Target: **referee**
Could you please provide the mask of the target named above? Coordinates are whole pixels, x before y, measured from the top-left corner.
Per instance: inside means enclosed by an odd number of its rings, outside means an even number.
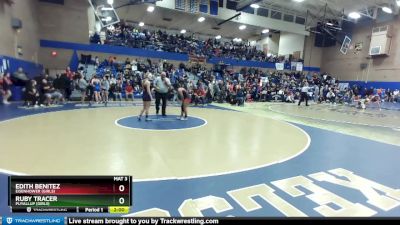
[[[302,88],[301,87],[301,92],[300,101],[298,102],[298,106],[300,106],[301,102],[305,101],[306,102],[306,106],[310,106],[308,104],[308,93],[309,89],[308,82],[305,82]]]
[[[160,77],[159,78],[158,76],[154,82],[155,98],[156,112],[157,116],[159,113],[160,105],[160,101],[162,101],[162,116],[165,117],[166,117],[166,109],[168,94],[169,90],[172,88],[170,80],[166,77],[166,73],[164,72],[162,72]]]

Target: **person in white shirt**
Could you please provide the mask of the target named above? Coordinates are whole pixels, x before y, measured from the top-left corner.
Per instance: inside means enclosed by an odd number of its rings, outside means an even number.
[[[399,102],[400,100],[400,94],[398,93],[400,93],[398,89],[395,89],[393,92],[393,98],[395,102]]]
[[[166,73],[162,71],[161,76],[157,77],[154,82],[155,98],[156,98],[155,102],[156,108],[156,113],[158,116],[160,107],[160,102],[162,99],[162,116],[165,117],[166,117],[166,109],[168,94],[169,90],[172,88],[170,80],[166,77]]]
[[[307,82],[306,81],[301,89],[301,95],[300,99],[298,103],[298,106],[300,106],[301,102],[305,101],[306,102],[306,106],[310,106],[308,104],[308,95],[309,87]]]
[[[337,103],[335,101],[336,95],[334,92],[333,88],[332,87],[327,94],[326,97],[330,102],[330,103],[335,104]]]
[[[137,61],[134,59],[133,58],[130,64],[131,64],[131,70],[134,72],[138,70]]]
[[[319,100],[319,98],[320,90],[318,85],[314,85],[314,102],[318,102]]]

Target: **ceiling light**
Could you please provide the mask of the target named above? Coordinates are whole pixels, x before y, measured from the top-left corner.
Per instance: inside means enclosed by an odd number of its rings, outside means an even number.
[[[331,26],[333,26],[333,23],[327,22],[326,25]]]
[[[218,35],[214,38],[218,40],[219,39],[221,39],[221,35]]]
[[[257,4],[251,4],[250,7],[256,9],[260,8],[261,7]]]
[[[303,2],[305,0],[294,0],[292,1],[299,2]]]
[[[240,38],[234,38],[233,41],[237,42],[241,42],[243,40]]]
[[[353,19],[358,19],[362,16],[357,12],[352,12],[348,14],[349,17]]]
[[[269,32],[269,29],[264,29],[263,31],[262,29],[262,34],[265,34]]]
[[[111,7],[102,7],[101,10],[106,11],[111,11],[114,9]]]
[[[205,17],[199,17],[198,20],[198,22],[202,22],[205,21]]]
[[[149,12],[153,12],[155,8],[154,6],[148,6],[147,11]]]
[[[183,28],[180,32],[181,34],[185,34],[186,32],[185,28],[184,30]]]
[[[241,25],[240,24],[239,29],[242,30],[246,29],[246,25]]]
[[[144,26],[144,22],[139,22],[139,26],[141,27]]]
[[[107,2],[110,6],[111,5],[114,3],[114,0],[107,0]]]
[[[397,7],[398,5],[400,8],[400,0],[396,0]]]
[[[391,8],[384,6],[386,7],[382,7],[382,11],[387,12],[385,13],[391,14],[393,12]]]

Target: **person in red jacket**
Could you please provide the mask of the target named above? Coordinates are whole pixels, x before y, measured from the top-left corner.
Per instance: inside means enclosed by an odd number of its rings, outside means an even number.
[[[10,73],[6,73],[5,75],[1,74],[0,75],[0,94],[2,95],[3,99],[3,104],[10,104],[8,101],[12,94],[11,92],[11,88],[12,84],[11,77]]]
[[[66,72],[65,72],[67,77],[68,77],[69,80],[73,80],[74,75],[75,75],[73,71],[71,71],[70,67],[68,67],[66,68]]]

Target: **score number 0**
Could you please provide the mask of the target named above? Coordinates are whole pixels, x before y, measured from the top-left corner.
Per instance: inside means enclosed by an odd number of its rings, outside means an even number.
[[[120,197],[119,200],[118,199],[120,205],[123,205],[125,202],[125,198],[124,197]],[[119,185],[118,189],[120,192],[124,192],[125,190],[125,186],[123,185]]]

